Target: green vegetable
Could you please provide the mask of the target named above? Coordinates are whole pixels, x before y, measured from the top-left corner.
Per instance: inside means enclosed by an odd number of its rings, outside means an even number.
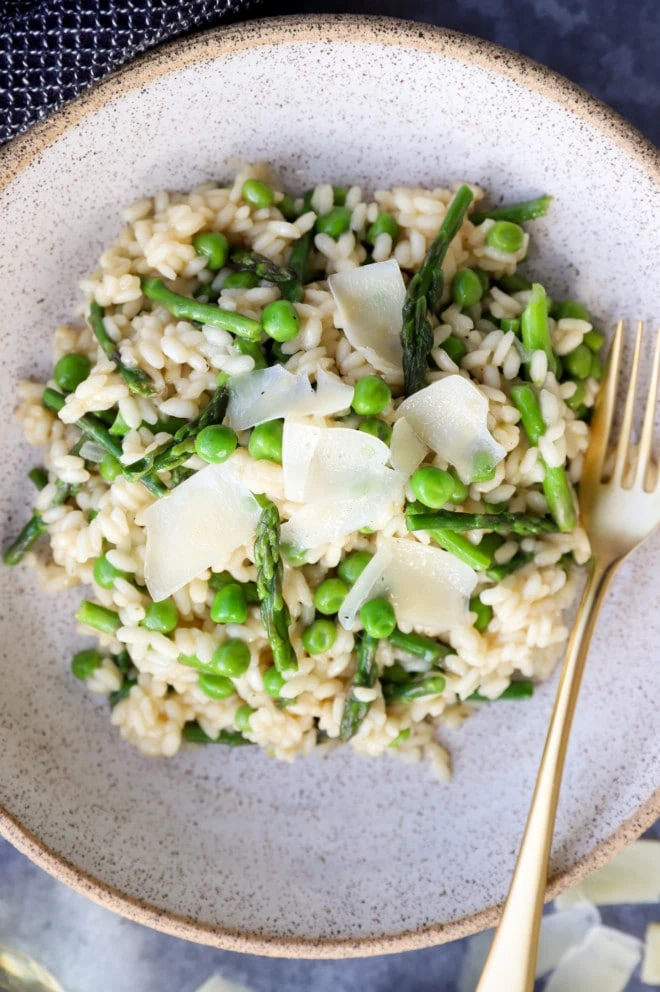
[[[7,566],[12,566],[18,564],[25,556],[41,535],[47,533],[47,527],[39,513],[35,511],[30,519],[23,527],[18,536],[6,551],[3,556],[3,563]]]
[[[454,504],[461,504],[465,502],[469,495],[469,489],[467,485],[459,479],[455,473],[450,471],[449,473],[452,477],[454,481],[454,487],[452,495],[449,497],[449,501]]]
[[[552,347],[548,323],[547,302],[545,288],[537,283],[532,286],[531,298],[521,316],[522,341],[528,353],[532,353],[537,350],[545,351],[548,361],[548,368],[553,372],[557,373],[557,361]]]
[[[296,337],[300,329],[300,323],[298,315],[293,303],[287,299],[281,299],[268,304],[264,309],[262,315],[263,328],[268,336],[279,342],[286,342]]]
[[[345,705],[340,726],[340,737],[343,742],[350,740],[357,732],[367,714],[369,707],[369,703],[361,702],[354,697],[353,688],[372,688],[376,684],[378,677],[378,667],[375,659],[377,646],[377,640],[366,632],[357,641],[356,653],[357,659],[356,670]]]
[[[206,462],[215,464],[224,462],[229,458],[236,448],[238,442],[236,434],[230,427],[218,425],[209,425],[201,430],[195,439],[194,446],[196,454]]]
[[[363,420],[359,426],[359,430],[378,438],[385,443],[389,445],[392,434],[392,428],[386,422],[379,418],[375,417],[368,417]]]
[[[70,353],[61,357],[54,366],[53,377],[59,387],[64,393],[74,392],[78,385],[88,377],[91,369],[91,362],[84,354]]]
[[[336,240],[344,233],[350,229],[351,215],[351,211],[347,208],[343,206],[336,206],[327,213],[319,216],[316,222],[316,229],[318,233],[326,234]]]
[[[27,473],[29,479],[34,484],[38,491],[43,490],[48,483],[48,475],[44,468],[39,467],[35,467]]]
[[[500,276],[497,281],[502,289],[509,294],[514,294],[518,292],[527,291],[532,289],[532,283],[516,272],[512,274]]]
[[[217,674],[230,678],[238,678],[245,674],[250,664],[251,657],[249,645],[243,640],[236,638],[230,638],[218,647],[213,655],[211,663],[212,670]]]
[[[285,683],[284,677],[276,667],[272,666],[265,671],[263,675],[263,683],[265,692],[273,698],[279,698],[281,690]]]
[[[95,560],[93,567],[93,577],[96,584],[104,589],[113,589],[116,578],[127,578],[129,574],[114,567],[108,560],[105,554]]]
[[[354,394],[351,406],[358,415],[368,416],[379,414],[390,404],[392,397],[391,390],[385,381],[377,375],[368,375],[358,381],[354,388]]]
[[[499,582],[510,575],[517,571],[531,561],[533,557],[532,553],[523,552],[519,552],[505,564],[497,564],[490,567],[486,570],[486,577],[493,582]]]
[[[476,617],[473,626],[480,632],[486,630],[493,616],[493,612],[492,607],[483,603],[479,596],[475,596],[470,599],[469,606],[470,611],[475,613]]]
[[[412,676],[405,682],[387,682],[383,684],[383,694],[387,704],[407,704],[425,696],[438,694],[444,691],[446,683],[445,677],[439,672],[431,671]]]
[[[293,197],[289,195],[285,195],[276,205],[285,220],[292,222],[297,219],[298,214],[295,208],[295,201]]]
[[[223,586],[215,595],[211,606],[210,613],[211,620],[216,623],[229,623],[244,624],[248,615],[248,606],[244,591],[240,584],[233,582]]]
[[[259,277],[252,272],[244,271],[242,272],[230,273],[225,280],[222,287],[223,290],[240,289],[251,289],[256,288],[259,284]]]
[[[553,315],[556,320],[567,318],[578,319],[583,320],[588,322],[590,319],[588,310],[582,303],[572,300],[566,300],[555,305],[553,309]]]
[[[196,721],[190,721],[183,725],[182,736],[185,741],[192,743],[205,744],[205,743],[222,744],[233,747],[247,745],[251,743],[238,731],[222,730],[216,738],[212,738],[207,735]]]
[[[112,424],[108,430],[110,435],[122,437],[129,433],[131,429],[124,419],[120,411],[119,410]],[[158,432],[156,429],[157,425],[148,425],[154,434]]]
[[[314,230],[312,229],[296,241],[293,246],[289,258],[288,266],[295,274],[295,278],[282,288],[282,297],[292,302],[296,302],[302,299],[304,294],[304,285],[311,281],[312,274],[310,264],[310,256],[314,241]]]
[[[237,580],[227,571],[224,571],[212,574],[209,580],[209,586],[214,590],[218,590],[229,584],[234,584]]]
[[[543,196],[532,200],[475,213],[470,218],[473,224],[477,225],[488,219],[507,221],[520,224],[546,215],[553,196]]]
[[[107,482],[112,483],[123,471],[123,467],[120,461],[111,454],[106,453],[101,461],[99,465],[99,471],[101,475]]]
[[[571,409],[575,411],[579,410],[585,402],[586,396],[586,390],[583,382],[579,382],[576,384],[577,388],[573,394],[565,400],[566,405]]]
[[[207,259],[207,268],[212,271],[217,271],[221,269],[226,265],[229,254],[229,242],[225,235],[219,232],[214,231],[198,233],[193,239],[192,243],[195,250],[198,255],[203,256]]]
[[[344,186],[333,186],[333,204],[336,206],[345,206],[346,200],[348,193],[348,188]]]
[[[567,532],[573,530],[577,522],[577,518],[571,488],[563,466],[555,468],[547,466],[546,462],[541,458],[545,471],[543,489],[551,514],[561,531]],[[533,387],[527,384],[518,384],[511,389],[511,399],[521,415],[521,420],[530,443],[536,445],[546,429],[537,395]]]
[[[522,246],[524,237],[524,230],[517,224],[509,221],[503,220],[495,223],[492,228],[488,231],[485,240],[487,245],[501,252],[509,254],[514,254],[519,251]]]
[[[601,360],[598,354],[594,353],[592,357],[590,371],[590,375],[598,380],[602,377],[603,369]]]
[[[393,242],[398,235],[399,229],[398,223],[392,214],[385,212],[380,212],[375,220],[368,229],[365,236],[365,241],[370,244],[373,245],[380,234],[389,234]]]
[[[337,632],[335,625],[329,620],[321,619],[317,619],[303,632],[302,639],[303,645],[306,651],[311,655],[316,655],[328,651],[334,644],[336,640]]]
[[[396,626],[396,617],[394,609],[388,601],[380,598],[376,598],[363,604],[359,611],[360,619],[367,634],[376,639],[388,638],[393,632]]]
[[[521,328],[521,321],[517,318],[501,318],[500,325],[501,330],[505,332],[512,331],[516,336],[520,336]]]
[[[372,553],[365,551],[355,551],[348,554],[339,564],[337,570],[339,577],[349,586],[353,585],[362,573],[373,557]]]
[[[391,742],[388,746],[390,748],[398,748],[403,742],[409,738],[411,732],[410,728],[404,728]]]
[[[123,650],[112,658],[116,666],[123,675],[127,674],[133,666],[131,657],[127,650]]]
[[[142,277],[142,287],[144,295],[149,299],[164,306],[174,317],[224,329],[235,335],[257,342],[260,338],[262,331],[261,324],[253,319],[232,311],[225,310],[215,305],[202,303],[191,298],[185,297],[170,290],[161,279],[153,277]]]
[[[241,338],[236,338],[234,346],[237,351],[241,354],[250,356],[253,360],[255,369],[262,369],[268,367],[268,362],[264,351],[261,345]]]
[[[167,634],[176,629],[178,622],[178,612],[176,606],[170,599],[157,602],[150,602],[145,609],[145,616],[140,623],[140,625],[151,631]]]
[[[435,311],[439,307],[442,296],[443,284],[441,265],[448,248],[462,224],[468,208],[474,196],[468,186],[462,185],[448,208],[438,233],[431,245],[419,270],[412,278],[408,287],[402,313],[403,319],[402,335],[404,382],[405,395],[410,395],[423,387],[428,365],[428,357],[433,344],[433,336],[427,314],[429,310]]]
[[[416,512],[407,514],[406,523],[408,530],[412,531],[440,529],[445,532],[450,531],[488,530],[503,533],[510,533],[523,536],[553,533],[558,529],[556,522],[550,518],[528,513],[481,514],[452,511],[437,510],[433,512],[421,513]]]
[[[76,653],[73,658],[71,664],[71,669],[74,676],[81,681],[85,681],[90,678],[95,671],[100,667],[103,661],[103,656],[101,652],[93,649],[87,649]]]
[[[129,696],[132,689],[137,683],[137,678],[125,678],[122,683],[120,689],[109,694],[109,702],[112,710],[117,704],[117,703]]]
[[[477,691],[469,697],[469,701],[489,702],[503,700],[512,700],[527,699],[532,697],[534,693],[534,683],[527,680],[514,681],[494,700],[482,695]]]
[[[234,717],[234,722],[237,730],[244,733],[249,732],[250,728],[250,721],[252,714],[257,711],[247,704],[244,704],[237,708]]]
[[[393,664],[383,670],[381,677],[381,682],[384,683],[388,682],[400,684],[407,682],[410,676],[408,671],[398,662],[394,662]]]
[[[388,637],[389,642],[396,648],[421,659],[430,665],[434,664],[442,658],[452,653],[452,649],[445,644],[415,633],[405,633],[396,628]]]
[[[594,352],[599,352],[605,341],[604,336],[596,330],[592,329],[584,335],[583,342],[585,344]]]
[[[483,293],[481,280],[477,274],[472,269],[459,269],[453,279],[451,290],[453,300],[458,306],[463,308],[472,306],[480,301]]]
[[[482,290],[482,298],[487,293],[490,286],[490,278],[488,274],[483,269],[477,268],[473,270],[479,279],[481,284]]]
[[[249,179],[244,182],[242,189],[242,196],[244,200],[256,209],[262,209],[270,207],[274,202],[274,193],[271,187],[262,181],[255,179]]]
[[[101,348],[106,356],[116,367],[117,371],[127,384],[131,392],[146,397],[152,395],[156,390],[149,376],[142,369],[126,366],[121,360],[119,350],[116,344],[108,334],[104,325],[104,308],[94,301],[90,305],[88,322]]]
[[[114,635],[121,625],[121,621],[118,613],[99,604],[83,599],[75,615],[75,619],[80,623],[93,628],[103,633]]]
[[[425,506],[435,509],[440,509],[450,500],[454,492],[454,478],[447,472],[434,466],[427,466],[415,471],[410,479],[410,486],[417,500]]]
[[[234,248],[231,253],[231,261],[238,269],[252,273],[260,280],[282,285],[295,278],[295,273],[289,268],[278,265],[265,256],[253,251],[242,248]]]
[[[256,497],[262,508],[255,539],[254,550],[254,558],[257,569],[257,588],[260,601],[262,622],[267,634],[273,657],[275,668],[281,672],[297,668],[297,663],[289,635],[290,615],[282,594],[283,565],[280,550],[280,519],[276,506],[264,496]]]
[[[451,553],[477,571],[483,571],[490,567],[492,556],[484,552],[480,546],[474,546],[463,534],[435,529],[429,532],[432,538],[445,550]]]
[[[283,420],[278,419],[259,424],[253,429],[248,442],[248,450],[252,458],[256,460],[269,460],[274,462],[281,463],[282,459]]]
[[[197,683],[199,689],[206,695],[213,699],[219,700],[228,698],[235,693],[235,689],[231,680],[223,676],[204,672],[199,675]]]
[[[577,348],[565,355],[563,359],[564,364],[567,371],[572,377],[583,380],[589,377],[593,358],[593,353],[586,344],[580,344]]]
[[[454,335],[450,335],[442,344],[441,347],[458,366],[467,353],[467,346],[463,340]]]
[[[326,615],[333,615],[337,613],[349,591],[349,586],[340,578],[330,578],[323,581],[317,588],[314,595],[314,604],[319,613]]]

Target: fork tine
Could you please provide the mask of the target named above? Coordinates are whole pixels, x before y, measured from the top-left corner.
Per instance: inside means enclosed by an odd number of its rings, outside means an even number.
[[[644,489],[651,454],[653,437],[658,387],[660,379],[660,330],[657,335],[650,383],[638,452],[634,485]]]
[[[624,333],[623,321],[619,320],[616,326],[610,348],[602,384],[597,396],[592,423],[592,441],[586,452],[584,474],[596,482],[601,478],[611,430],[616,400]]]
[[[612,479],[614,485],[622,485],[630,447],[635,411],[637,382],[640,362],[643,333],[643,324],[640,320],[637,324],[637,329],[630,377],[624,410]]]

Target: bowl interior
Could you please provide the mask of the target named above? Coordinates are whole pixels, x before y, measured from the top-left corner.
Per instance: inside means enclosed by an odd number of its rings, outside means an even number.
[[[0,487],[5,538],[21,525],[31,494],[24,472],[36,460],[11,416],[18,377],[48,375],[51,333],[71,312],[78,282],[119,229],[119,207],[160,188],[188,188],[211,177],[229,178],[238,160],[270,160],[293,191],[322,180],[366,186],[477,181],[505,201],[545,192],[556,195],[549,218],[533,223],[534,268],[553,294],[584,298],[604,328],[618,316],[657,317],[658,243],[650,218],[658,215],[658,187],[642,148],[637,155],[624,131],[567,86],[495,49],[416,25],[356,20],[283,21],[214,32],[157,54],[115,77],[4,153],[9,178],[1,192],[1,414],[5,451]],[[394,945],[411,946],[467,931],[471,922],[447,927],[499,902],[504,896],[542,744],[553,691],[548,685],[530,703],[492,705],[445,738],[454,756],[455,780],[437,785],[423,765],[409,767],[388,759],[372,763],[343,751],[285,766],[249,750],[194,749],[169,760],[148,760],[120,741],[110,724],[105,703],[96,704],[69,675],[68,660],[77,643],[72,616],[79,593],[44,596],[27,570],[0,570],[0,802],[8,813],[3,829],[26,848],[29,842],[10,816],[76,868],[126,896],[157,907],[145,921],[177,930],[172,913],[208,928],[176,931],[252,950],[328,953],[327,939],[353,940],[355,953],[385,949],[393,935],[433,928]],[[567,871],[646,803],[660,777],[657,652],[660,627],[656,609],[660,567],[657,538],[624,565],[602,613],[576,719],[556,834],[553,871]]]

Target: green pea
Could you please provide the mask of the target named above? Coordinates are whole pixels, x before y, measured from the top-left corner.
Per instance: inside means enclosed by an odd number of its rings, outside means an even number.
[[[592,357],[589,375],[599,380],[602,377],[603,371],[602,361],[600,357],[597,353],[594,353]]]
[[[285,683],[283,676],[273,665],[263,673],[263,683],[265,692],[273,698],[279,698],[281,690]]]
[[[584,335],[583,341],[593,352],[599,352],[605,341],[604,335],[593,329]]]
[[[521,323],[519,318],[502,318],[500,321],[500,327],[504,332],[513,331],[516,336],[520,336]]]
[[[556,304],[553,309],[555,319],[558,320],[566,318],[577,319],[589,321],[589,313],[586,307],[580,302],[572,300],[567,300]]]
[[[387,212],[381,212],[367,230],[365,239],[368,243],[373,245],[380,234],[389,234],[394,242],[399,232],[399,225],[393,215]]]
[[[347,555],[340,563],[337,570],[340,578],[349,586],[353,585],[362,573],[373,557],[373,554],[367,551],[354,551]]]
[[[384,421],[375,417],[367,417],[359,426],[359,430],[378,438],[385,443],[389,445],[392,434],[392,428]]]
[[[364,604],[359,611],[359,615],[366,633],[374,638],[381,639],[389,637],[396,627],[396,618],[394,609],[388,601],[383,599],[373,599]]]
[[[305,629],[302,636],[303,645],[306,651],[311,655],[315,655],[323,653],[327,651],[332,647],[336,640],[337,632],[335,626],[330,620],[318,619]]]
[[[198,456],[207,462],[215,464],[224,462],[232,455],[238,443],[236,434],[230,427],[218,425],[211,425],[202,429],[195,439],[195,450]]]
[[[289,195],[285,195],[276,205],[285,220],[291,222],[297,219],[297,213],[295,207],[295,201],[293,197]]]
[[[482,290],[482,298],[486,294],[489,288],[490,284],[490,279],[487,273],[479,268],[473,270],[479,279],[481,284]]]
[[[461,307],[468,307],[472,306],[480,301],[482,297],[482,286],[480,278],[473,270],[467,269],[459,269],[452,282],[451,292],[453,301]]]
[[[57,361],[54,368],[53,377],[62,391],[69,393],[75,391],[78,385],[88,377],[91,369],[91,363],[87,356],[77,353],[71,353],[63,356]]]
[[[333,202],[334,206],[339,206],[344,207],[348,193],[348,187],[344,186],[333,186]]]
[[[259,278],[253,272],[238,272],[228,275],[223,284],[222,289],[249,289],[256,288],[259,284]]]
[[[248,606],[243,588],[237,583],[233,582],[226,585],[215,594],[210,611],[211,620],[216,623],[232,623],[241,624],[246,621],[248,614]]]
[[[575,392],[565,400],[566,405],[571,409],[576,411],[584,404],[586,397],[586,390],[583,382],[578,382]]]
[[[248,449],[252,458],[256,460],[270,460],[281,464],[282,458],[282,446],[283,420],[279,419],[266,422],[255,427],[252,431],[248,444]]]
[[[341,578],[330,578],[323,581],[317,588],[314,595],[314,603],[317,611],[325,615],[332,615],[337,613],[349,590],[348,586]]]
[[[167,599],[157,602],[152,602],[148,604],[145,610],[145,616],[141,622],[141,626],[149,630],[166,634],[170,633],[176,628],[178,621],[178,612],[176,607],[171,600]]]
[[[452,495],[449,498],[449,502],[456,504],[461,504],[465,502],[469,495],[469,489],[467,485],[461,481],[454,472],[450,472],[454,482],[454,487]]]
[[[382,412],[390,404],[392,396],[390,388],[385,381],[376,375],[369,375],[359,380],[355,386],[353,400],[351,406],[356,413],[366,416],[374,415]]]
[[[427,466],[415,471],[410,479],[410,484],[416,499],[429,508],[440,509],[451,499],[454,491],[454,480],[449,473],[437,467]]]
[[[227,261],[229,254],[229,242],[225,235],[219,232],[202,232],[194,236],[192,244],[195,250],[198,255],[203,256],[207,259],[207,268],[212,271],[217,271],[223,268]]]
[[[493,609],[488,605],[483,603],[478,595],[470,599],[469,606],[470,611],[476,613],[476,618],[473,624],[476,630],[483,632],[488,626],[493,616]]]
[[[93,567],[93,577],[96,584],[104,589],[113,589],[116,578],[128,578],[127,573],[116,568],[108,561],[105,554],[95,560]]]
[[[505,253],[514,254],[522,247],[524,236],[524,230],[518,225],[509,221],[497,221],[488,232],[486,236],[486,244],[491,247],[497,250]]]
[[[268,363],[262,347],[256,342],[237,337],[234,340],[234,346],[240,354],[248,355],[253,358],[255,369],[262,369],[267,367]]]
[[[254,179],[249,179],[244,182],[242,189],[242,195],[243,199],[256,209],[268,208],[274,203],[274,193],[271,187],[260,180]]]
[[[212,657],[211,666],[214,672],[229,678],[237,678],[245,674],[250,664],[251,657],[249,645],[244,641],[237,638],[230,638],[218,647]]]
[[[305,563],[307,553],[307,549],[299,549],[286,542],[282,542],[280,546],[280,550],[286,561],[295,566],[299,566]]]
[[[199,675],[197,684],[200,690],[206,695],[213,699],[219,700],[228,698],[235,693],[235,688],[231,680],[220,675],[215,675],[204,672]]]
[[[586,379],[590,374],[594,354],[585,344],[580,344],[576,349],[564,356],[564,364],[567,371],[574,377],[578,379]]]
[[[273,339],[279,342],[286,342],[296,337],[300,329],[300,322],[294,304],[287,300],[281,299],[268,304],[263,310],[261,320],[265,333]]]
[[[95,671],[100,667],[103,661],[103,656],[101,652],[91,649],[79,651],[74,656],[71,663],[71,669],[74,676],[81,681],[85,681],[90,678]]]
[[[464,341],[454,335],[450,335],[442,344],[441,346],[452,360],[458,365],[467,353],[467,347]]]
[[[106,453],[99,465],[99,470],[102,477],[108,482],[112,483],[123,472],[123,468],[120,462],[112,454]]]
[[[110,434],[114,436],[124,436],[129,433],[131,429],[123,417],[119,410],[112,424],[108,429]],[[150,430],[151,428],[155,434],[156,433],[155,429],[150,426]]]
[[[250,728],[250,720],[252,715],[256,710],[245,703],[236,710],[234,718],[234,724],[236,729],[244,733],[249,732]]]
[[[351,215],[351,211],[344,206],[336,206],[327,213],[322,215],[317,218],[316,227],[317,232],[329,235],[332,238],[337,239],[350,228]]]
[[[477,452],[473,459],[472,478],[472,482],[485,482],[489,481],[494,477],[496,470],[496,465],[493,464],[492,457],[488,452]]]

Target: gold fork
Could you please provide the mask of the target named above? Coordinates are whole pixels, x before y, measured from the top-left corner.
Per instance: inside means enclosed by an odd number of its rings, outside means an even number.
[[[622,320],[615,330],[603,383],[595,407],[590,445],[586,454],[579,495],[581,518],[589,537],[593,553],[589,574],[567,649],[530,810],[507,898],[476,992],[533,992],[538,942],[556,812],[566,751],[582,675],[598,613],[612,578],[622,561],[650,535],[660,521],[660,495],[657,467],[650,462],[660,365],[660,333],[657,339],[649,389],[636,459],[632,457],[631,439],[635,413],[638,376],[642,351],[643,325],[638,323],[630,378],[614,465],[609,477],[604,476],[619,382],[624,331]]]

